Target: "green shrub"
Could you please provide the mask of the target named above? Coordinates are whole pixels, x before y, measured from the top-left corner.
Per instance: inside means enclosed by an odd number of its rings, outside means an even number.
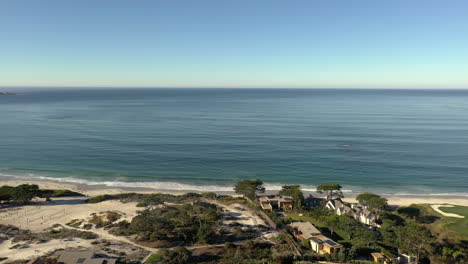
[[[157,263],[163,260],[163,256],[158,254],[153,254],[144,262],[148,264]]]

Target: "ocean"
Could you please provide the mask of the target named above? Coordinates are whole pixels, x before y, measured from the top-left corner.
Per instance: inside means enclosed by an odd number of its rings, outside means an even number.
[[[7,90],[18,95],[0,95],[0,176],[5,177],[54,179],[66,181],[114,186],[142,187],[167,190],[229,191],[237,180],[247,178],[261,178],[269,190],[277,190],[284,184],[301,184],[305,190],[312,190],[320,183],[341,183],[347,192],[373,191],[383,194],[403,195],[424,194],[468,197],[468,90],[296,89],[198,89],[86,88],[16,88]]]

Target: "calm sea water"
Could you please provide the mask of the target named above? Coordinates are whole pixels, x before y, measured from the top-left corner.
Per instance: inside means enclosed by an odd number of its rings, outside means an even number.
[[[352,90],[234,89],[37,89],[15,89],[17,95],[0,97],[0,174],[27,177],[42,177],[111,185],[140,186],[162,189],[229,190],[235,181],[242,178],[259,178],[264,180],[269,188],[276,189],[282,184],[303,184],[305,189],[312,189],[317,183],[340,182],[347,190],[360,191],[365,190],[391,194],[446,193],[468,196],[468,91],[404,90]]]

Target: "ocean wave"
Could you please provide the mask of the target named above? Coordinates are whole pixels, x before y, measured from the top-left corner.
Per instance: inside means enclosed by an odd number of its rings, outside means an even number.
[[[233,192],[234,185],[205,185],[189,184],[177,182],[154,181],[152,182],[132,182],[119,180],[111,181],[97,181],[82,179],[71,177],[56,177],[38,176],[30,173],[26,175],[18,175],[4,174],[0,173],[0,177],[15,178],[21,180],[39,180],[59,182],[64,183],[81,184],[93,186],[101,186],[127,188],[140,188],[160,190],[181,191],[198,191],[205,192],[209,191],[218,192]],[[278,191],[282,189],[283,183],[265,183],[264,186],[267,191]],[[301,185],[302,190],[305,192],[316,192],[316,185]],[[341,192],[348,193],[353,193],[352,189],[345,189]]]
[[[119,180],[111,181],[97,181],[82,179],[71,177],[58,177],[36,176],[32,174],[22,175],[18,175],[4,174],[0,173],[0,177],[9,179],[13,178],[19,180],[31,180],[48,181],[73,184],[79,184],[91,186],[100,186],[122,188],[129,188],[152,189],[160,191],[179,191],[210,192],[233,192],[234,185],[201,185],[176,182],[155,181],[151,182],[131,182]],[[423,196],[443,197],[468,198],[468,193],[423,193],[401,192],[390,193],[386,190],[376,188],[374,192],[384,196]],[[355,195],[364,192],[360,186],[345,186],[348,188],[341,191],[344,193],[350,195]],[[286,184],[278,183],[265,183],[264,186],[267,191],[279,191]],[[316,193],[316,185],[301,185],[302,190],[307,193]]]

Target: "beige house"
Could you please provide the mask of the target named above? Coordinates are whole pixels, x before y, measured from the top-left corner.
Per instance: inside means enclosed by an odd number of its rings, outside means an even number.
[[[340,248],[344,247],[342,245],[323,235],[319,235],[314,237],[310,239],[311,249],[315,252],[320,254],[324,254],[326,253],[331,254],[337,252]]]
[[[304,240],[308,240],[313,251],[320,254],[324,254],[326,253],[331,254],[337,251],[344,246],[325,236],[314,226],[309,222],[295,222],[288,225],[292,228],[294,236],[300,241]]]

